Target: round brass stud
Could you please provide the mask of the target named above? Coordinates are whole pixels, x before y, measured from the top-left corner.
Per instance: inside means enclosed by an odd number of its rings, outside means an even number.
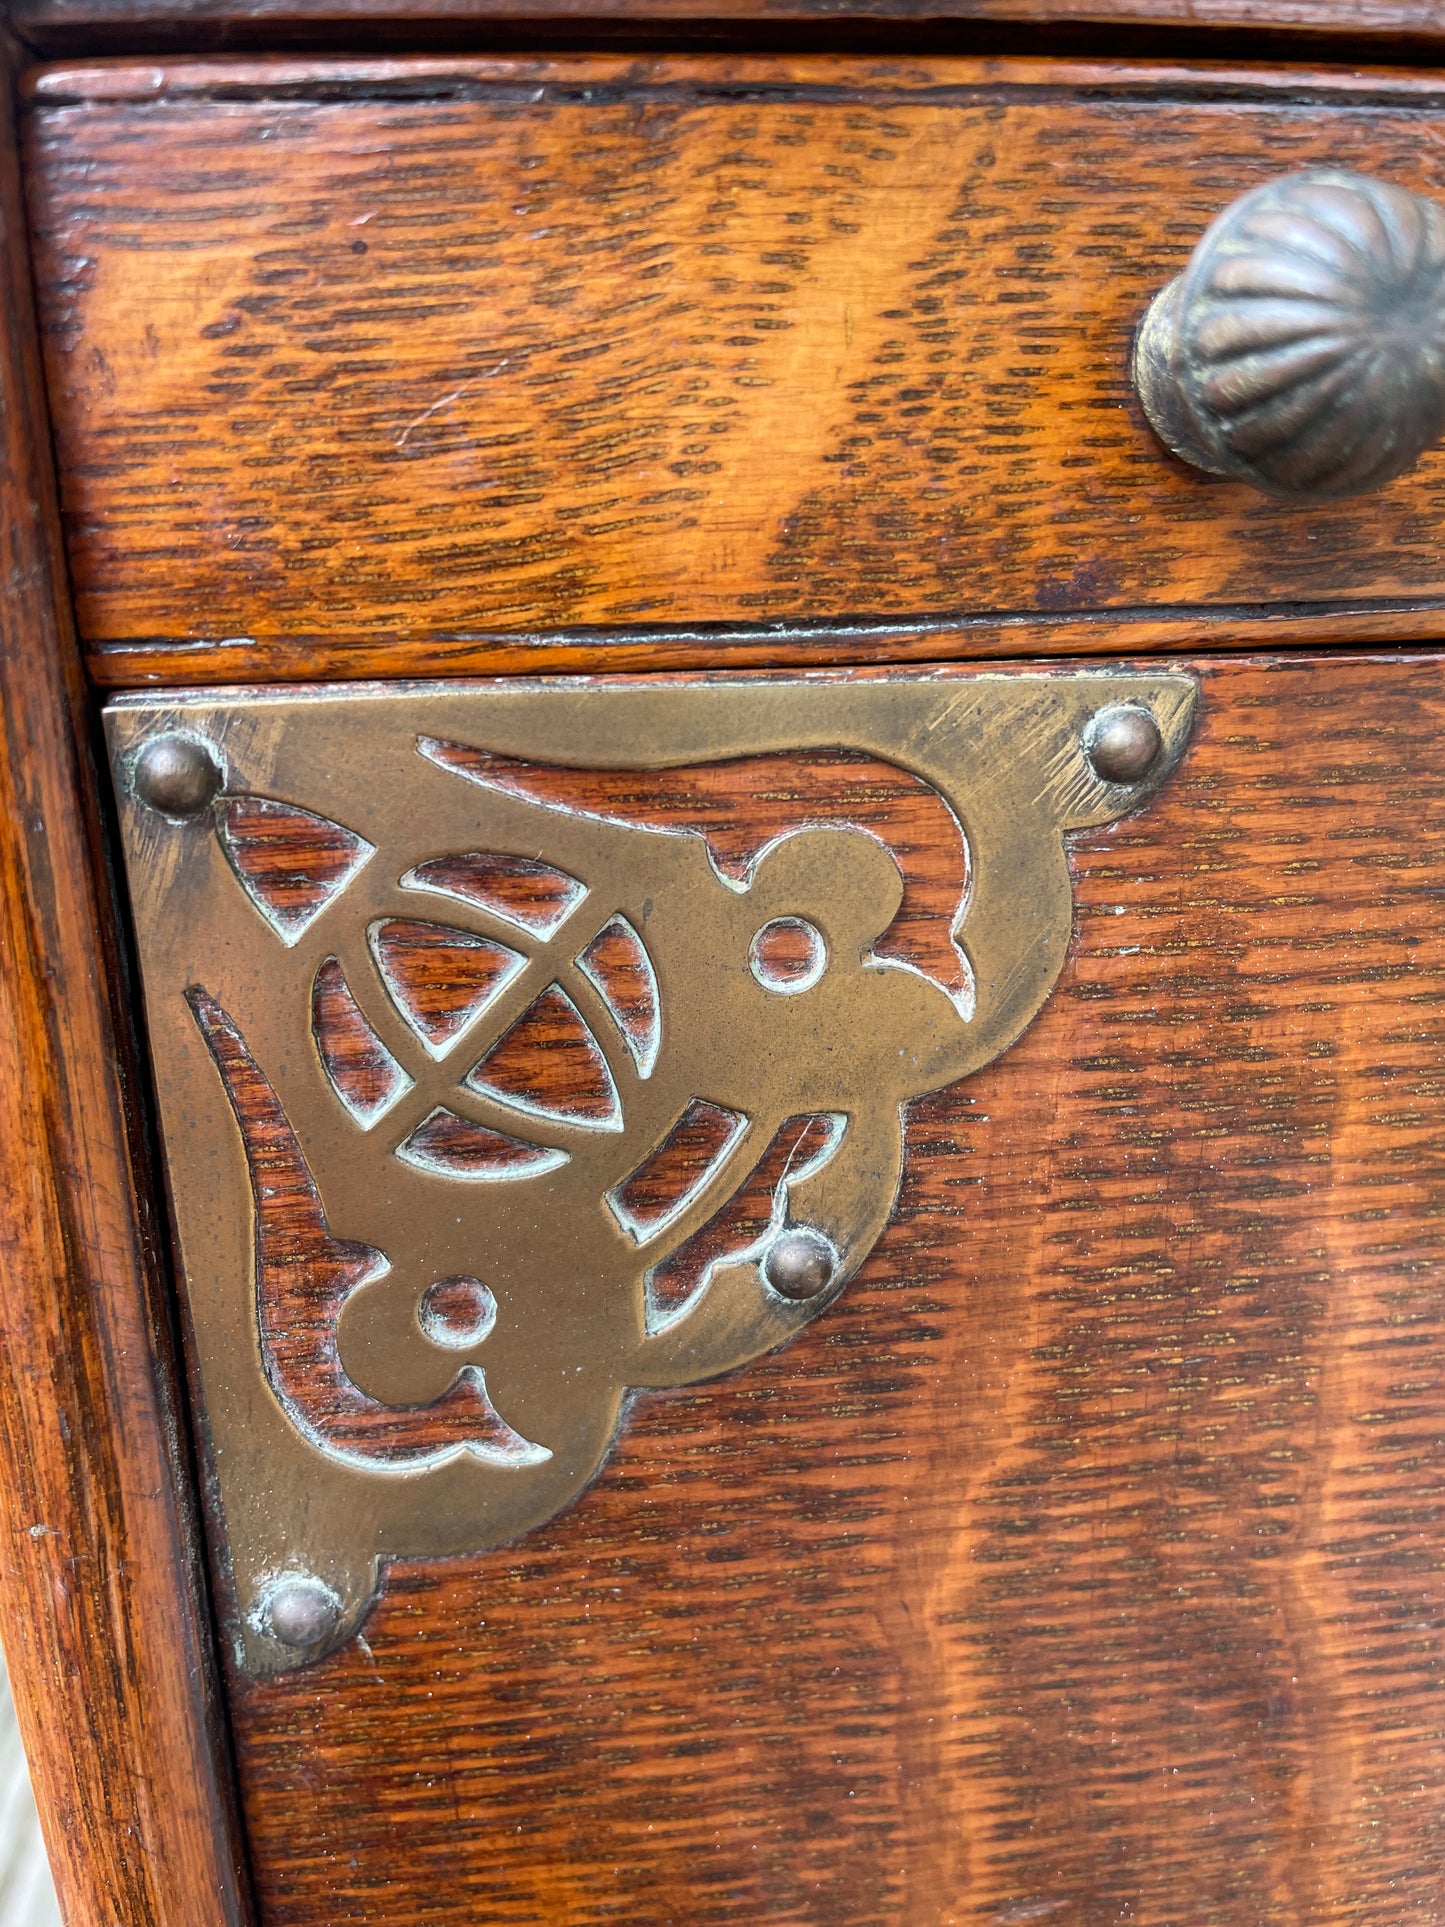
[[[765,1256],[763,1270],[767,1282],[779,1295],[792,1300],[806,1300],[819,1296],[831,1283],[836,1272],[837,1254],[830,1242],[819,1233],[806,1226],[784,1230],[773,1242]]]
[[[206,810],[222,786],[222,771],[212,751],[203,742],[174,732],[153,737],[138,753],[133,768],[133,788],[138,798],[149,807],[173,818],[191,818]]]
[[[1100,709],[1091,720],[1084,734],[1085,753],[1096,774],[1108,783],[1131,785],[1142,781],[1155,767],[1163,747],[1162,735],[1156,720],[1147,710],[1128,704],[1116,704]]]
[[[291,1574],[277,1581],[263,1600],[260,1617],[266,1631],[281,1644],[297,1649],[314,1646],[334,1633],[340,1619],[341,1603],[334,1591],[320,1579],[306,1574]]]

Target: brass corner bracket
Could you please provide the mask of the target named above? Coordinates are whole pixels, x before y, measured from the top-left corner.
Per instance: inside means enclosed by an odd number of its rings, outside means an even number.
[[[837,1297],[889,1222],[903,1168],[907,1104],[982,1067],[1019,1036],[1053,989],[1071,938],[1072,900],[1065,836],[1133,810],[1166,777],[1189,736],[1196,686],[1180,674],[940,672],[365,687],[119,698],[107,713],[208,1455],[219,1496],[218,1549],[238,1663],[264,1674],[316,1657],[356,1630],[388,1558],[475,1553],[509,1542],[564,1508],[605,1462],[630,1390],[693,1383],[735,1369],[784,1342]],[[794,797],[753,847],[725,851],[726,801],[670,798],[669,786],[762,759],[869,759],[871,787]],[[877,799],[891,784],[935,824],[927,864],[947,886],[933,909],[914,900],[903,843]]]

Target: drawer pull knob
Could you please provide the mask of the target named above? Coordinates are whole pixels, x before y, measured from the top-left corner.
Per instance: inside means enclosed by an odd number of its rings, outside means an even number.
[[[1137,333],[1133,379],[1150,424],[1167,447],[1191,465],[1277,495],[1316,498],[1346,496],[1379,488],[1411,467],[1445,431],[1445,208],[1395,185],[1335,170],[1317,170],[1272,181],[1234,201],[1207,230],[1184,271],[1154,298]]]

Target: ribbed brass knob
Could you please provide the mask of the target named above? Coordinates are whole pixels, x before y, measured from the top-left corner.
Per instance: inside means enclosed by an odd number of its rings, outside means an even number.
[[[1156,296],[1139,329],[1134,351],[1133,380],[1154,431],[1174,453],[1195,466],[1285,497],[1340,497],[1378,488],[1411,467],[1445,431],[1445,208],[1393,185],[1351,173],[1320,170],[1280,178],[1232,202],[1205,233],[1184,272]]]

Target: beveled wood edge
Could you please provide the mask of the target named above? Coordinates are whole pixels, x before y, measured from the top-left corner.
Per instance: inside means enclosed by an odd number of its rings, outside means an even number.
[[[1315,61],[1253,65],[1246,60],[1124,60],[1025,56],[810,54],[665,53],[654,56],[613,52],[539,53],[390,56],[218,54],[200,59],[133,56],[57,62],[33,68],[22,80],[25,97],[44,108],[80,101],[151,101],[223,94],[227,97],[405,86],[411,96],[463,86],[614,81],[636,89],[653,83],[837,88],[842,71],[860,89],[902,93],[1014,87],[1226,94],[1325,92],[1334,95],[1434,98],[1445,88],[1445,75],[1398,66],[1332,69]]]
[[[93,687],[108,691],[152,688],[435,677],[736,669],[813,669],[1009,659],[1267,650],[1282,653],[1363,646],[1429,647],[1445,642],[1445,603],[1414,602],[1405,606],[1259,609],[982,618],[963,622],[808,628],[792,625],[505,634],[201,641],[152,639],[91,645],[85,662]]]
[[[11,1682],[64,1919],[77,1927],[237,1927],[251,1919],[204,1587],[199,1527],[155,1227],[151,1220],[120,999],[114,911],[107,892],[83,689],[65,593],[10,103],[13,60],[6,59],[0,113],[0,542],[6,577],[0,600],[0,1263],[0,1619]]]
[[[1311,670],[1437,664],[1445,669],[1445,645],[1341,647],[1324,653],[1255,646],[1227,659],[1192,651],[1169,670],[1197,679],[1217,667],[1222,671],[1247,669]],[[1051,657],[1020,652],[1003,663],[964,661],[908,662],[897,660],[820,669],[815,680],[838,685],[895,680],[966,680],[973,674],[1017,673],[1035,677],[1076,677],[1079,665],[1057,662]],[[629,670],[601,670],[586,679],[587,689],[618,689],[648,683],[713,687],[718,684],[757,685],[801,680],[795,670],[765,666],[739,672],[715,663],[711,669],[660,670],[636,674]],[[547,678],[500,674],[479,679],[469,675],[393,679],[385,685],[361,685],[365,694],[445,695],[474,692],[480,687],[517,692]],[[293,700],[297,692],[294,682],[217,682],[195,691],[175,690],[175,710],[208,709],[242,698],[257,702]],[[154,711],[158,696],[150,689],[113,691],[103,701],[104,716]],[[1103,672],[1149,673],[1161,668],[1154,653],[1110,658]],[[305,694],[318,700],[356,694],[354,680],[330,678],[309,685]]]

